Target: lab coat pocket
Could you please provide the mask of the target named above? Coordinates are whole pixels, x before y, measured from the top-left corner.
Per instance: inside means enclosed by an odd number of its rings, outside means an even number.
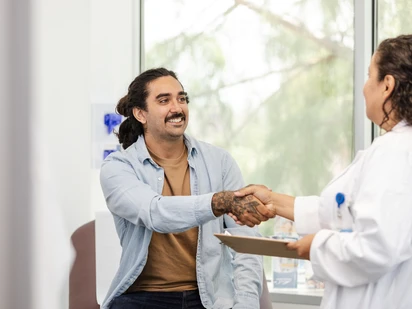
[[[353,210],[354,204],[354,198],[356,194],[358,183],[358,177],[359,171],[362,166],[365,156],[365,152],[358,152],[354,160],[343,173],[330,182],[322,193],[322,205],[323,209],[320,214],[321,224],[325,228],[329,228],[337,231],[348,232],[352,231],[354,224]]]
[[[351,203],[349,200],[346,204],[345,202],[346,205],[341,205],[340,207],[336,207],[336,230],[340,231],[341,232],[352,232],[353,230],[354,221],[352,215],[350,207],[351,207]]]
[[[324,228],[340,231],[343,230],[348,231],[353,228],[353,219],[352,212],[354,191],[356,186],[356,180],[353,174],[354,170],[354,169],[348,171],[341,177],[332,184],[327,187],[322,194],[322,203],[321,224]]]
[[[351,212],[352,202],[350,186],[351,181],[343,178],[340,181],[335,183],[326,189],[322,193],[320,202],[321,208],[319,212],[322,228],[339,231],[343,229],[352,229],[353,225],[353,218]]]

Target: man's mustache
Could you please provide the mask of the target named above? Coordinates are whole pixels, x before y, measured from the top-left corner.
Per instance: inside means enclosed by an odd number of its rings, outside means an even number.
[[[179,114],[175,114],[170,116],[165,119],[165,123],[166,122],[170,120],[176,118],[180,118],[178,117],[183,118],[185,119],[185,115],[182,113],[177,113]]]

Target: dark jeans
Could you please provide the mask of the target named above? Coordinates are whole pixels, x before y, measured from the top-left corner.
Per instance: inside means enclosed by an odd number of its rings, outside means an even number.
[[[144,292],[146,291],[124,294],[115,298],[109,309],[204,309],[200,299],[199,292],[197,289],[192,291],[176,292]]]

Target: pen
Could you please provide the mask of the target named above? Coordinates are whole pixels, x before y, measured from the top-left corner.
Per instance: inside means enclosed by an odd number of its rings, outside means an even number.
[[[335,199],[337,203],[338,211],[338,217],[340,218],[342,217],[341,212],[341,206],[345,201],[345,197],[343,193],[337,193]]]

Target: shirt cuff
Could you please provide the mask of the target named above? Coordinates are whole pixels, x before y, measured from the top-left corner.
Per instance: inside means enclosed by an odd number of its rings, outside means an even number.
[[[237,293],[235,296],[235,303],[233,307],[233,309],[254,309],[258,308],[259,304],[259,298],[253,295],[240,295],[243,293]]]
[[[295,227],[298,234],[310,234],[315,233],[321,229],[319,217],[319,197],[315,196],[309,196],[305,197],[296,197],[294,205],[294,217]]]
[[[211,204],[214,193],[210,193],[206,194],[197,196],[197,200],[196,198],[194,212],[197,223],[200,225],[204,224],[214,219],[216,219],[216,217],[213,212]]]

